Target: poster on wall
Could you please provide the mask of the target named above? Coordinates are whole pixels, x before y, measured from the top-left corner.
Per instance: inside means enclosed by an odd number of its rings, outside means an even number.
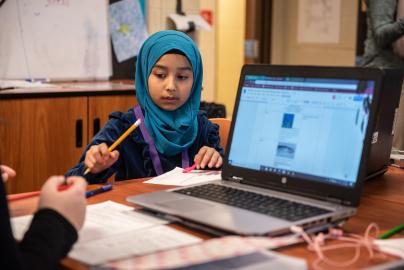
[[[140,2],[136,0],[122,0],[109,5],[109,25],[112,41],[114,51],[118,61],[120,63],[129,59],[137,55],[143,42],[148,38],[147,26],[142,11]]]
[[[340,37],[340,18],[341,0],[298,0],[298,28],[297,43],[339,43]]]

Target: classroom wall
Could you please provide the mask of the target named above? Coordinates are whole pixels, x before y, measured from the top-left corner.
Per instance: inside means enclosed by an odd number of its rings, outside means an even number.
[[[210,9],[213,13],[213,26],[212,31],[197,31],[194,37],[200,49],[204,63],[204,89],[202,93],[202,100],[213,101],[225,104],[228,112],[227,117],[232,116],[238,81],[241,68],[244,63],[244,50],[246,11],[246,0],[183,0],[183,10],[190,14],[198,14],[201,9]],[[341,0],[340,13],[340,28],[339,41],[335,43],[298,43],[297,39],[298,29],[298,8],[299,0],[273,0],[271,59],[271,64],[320,65],[351,66],[355,64],[356,47],[358,0]],[[148,25],[150,33],[171,27],[166,15],[175,12],[176,0],[147,0]]]
[[[212,30],[208,31],[204,30],[194,32],[191,36],[198,45],[202,57],[204,68],[204,76],[202,96],[202,100],[209,101],[214,101],[216,93],[215,50],[216,18],[216,7],[215,0],[182,0],[182,9],[187,14],[199,14],[201,10],[207,9],[212,10],[213,16],[213,25]],[[174,25],[170,19],[168,19],[168,15],[176,12],[176,0],[147,0],[147,18],[148,30],[150,34],[166,29],[174,29]]]
[[[216,102],[225,104],[227,111],[227,115],[230,119],[232,115],[238,84],[240,72],[244,62],[244,50],[245,30],[246,0],[219,0],[217,3],[217,16],[216,55],[216,64],[217,76],[216,85],[217,87]]]
[[[357,27],[358,0],[341,0],[340,13],[340,34],[338,43],[297,43],[298,29],[298,10],[299,0],[273,0],[272,42],[271,57],[271,63],[276,64],[318,65],[353,66],[355,63]]]

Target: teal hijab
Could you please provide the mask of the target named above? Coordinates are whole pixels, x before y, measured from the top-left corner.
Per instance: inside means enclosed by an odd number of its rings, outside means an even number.
[[[158,32],[150,36],[144,43],[141,48],[137,57],[136,70],[136,94],[138,102],[144,112],[144,122],[159,153],[169,156],[175,155],[187,149],[195,141],[198,129],[197,114],[199,109],[203,75],[202,60],[198,49],[192,39],[182,32],[170,30]],[[180,51],[186,56],[192,67],[193,75],[194,79],[190,96],[186,102],[180,107],[173,111],[167,111],[158,107],[152,100],[149,93],[148,84],[148,78],[153,67],[163,55],[173,50]]]

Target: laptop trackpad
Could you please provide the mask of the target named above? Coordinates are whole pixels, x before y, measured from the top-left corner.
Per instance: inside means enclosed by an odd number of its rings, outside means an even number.
[[[156,204],[158,205],[166,208],[178,210],[186,212],[198,210],[198,211],[210,207],[214,206],[211,204],[200,202],[194,200],[184,199],[175,199],[177,200],[173,200],[157,203]]]

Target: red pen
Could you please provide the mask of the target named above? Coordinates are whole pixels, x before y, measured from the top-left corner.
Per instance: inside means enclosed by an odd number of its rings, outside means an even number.
[[[183,169],[183,173],[188,173],[195,169],[196,168],[196,164],[193,165],[187,168]]]
[[[33,192],[28,192],[16,194],[12,194],[7,196],[7,199],[10,203],[10,201],[14,201],[22,199],[30,198],[33,197],[38,196],[40,195],[40,191],[35,191]],[[61,191],[68,189],[71,186],[67,185],[62,185],[58,187],[58,190]]]

